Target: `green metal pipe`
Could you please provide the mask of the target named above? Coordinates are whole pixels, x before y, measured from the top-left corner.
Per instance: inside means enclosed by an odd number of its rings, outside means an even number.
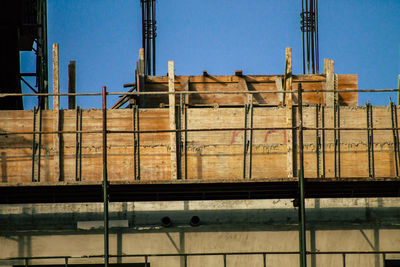
[[[299,104],[298,108],[299,126],[299,145],[298,143],[299,149],[299,170],[298,174],[299,180],[299,225],[300,223],[299,232],[299,238],[300,260],[300,267],[307,267],[306,258],[306,240],[305,217],[305,203],[304,180],[304,166],[303,135],[303,121],[302,98],[302,86],[303,85],[299,84],[298,100]]]
[[[107,116],[106,110],[107,112],[106,97],[106,87],[103,87],[102,93],[103,99],[103,136],[102,134],[103,140],[103,190],[104,212],[104,267],[108,267],[109,263],[109,218],[108,205],[109,201],[108,196],[108,188],[107,165]]]

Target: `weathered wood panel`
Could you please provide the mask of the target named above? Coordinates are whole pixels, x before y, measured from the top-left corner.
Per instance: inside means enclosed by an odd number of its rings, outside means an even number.
[[[189,80],[189,91],[204,91],[209,92],[216,91],[220,92],[233,91],[243,91],[238,81],[242,78],[246,81],[249,91],[279,91],[276,85],[276,81],[284,78],[284,75],[255,76],[247,75],[241,77],[237,76],[224,76],[209,75],[205,76],[176,76],[175,83],[175,91],[183,91],[182,86],[182,81]],[[247,101],[247,96],[242,94],[190,94],[188,100],[189,105],[194,106],[211,106],[215,105],[226,106],[244,105]],[[323,90],[325,87],[326,79],[325,75],[293,75],[292,83],[294,91],[298,88],[298,84],[301,83],[304,90]],[[151,92],[168,92],[168,81],[167,76],[148,76],[146,79],[146,91]],[[278,105],[282,104],[282,94],[262,93],[254,94],[254,105]],[[338,90],[351,89],[358,89],[358,75],[338,75]],[[168,105],[168,95],[146,95],[146,107],[156,107]],[[303,102],[306,104],[312,104],[325,103],[324,93],[309,92],[303,94]],[[348,106],[356,106],[358,102],[358,95],[356,91],[351,93],[339,93],[339,97],[341,105]],[[175,101],[179,101],[178,94]]]
[[[187,132],[187,167],[188,179],[239,179],[243,177],[243,168],[244,130],[231,130],[229,131],[213,131]],[[288,173],[287,164],[288,144],[291,140],[290,130],[281,130],[270,129],[253,131],[253,142],[252,179],[286,177]],[[12,135],[0,135],[0,173],[2,182],[31,182],[32,154],[32,134],[24,134]],[[142,180],[171,180],[171,158],[170,133],[140,133],[140,176]],[[340,130],[340,141],[341,177],[368,177],[368,147],[367,130]],[[394,151],[390,107],[373,107],[373,126],[390,130],[374,130],[374,156],[376,176],[387,177],[395,175]],[[134,164],[134,152],[133,133],[110,133],[108,137],[108,167],[110,180],[133,180]],[[245,112],[243,106],[234,108],[189,108],[187,112],[187,129],[244,128]],[[102,180],[102,133],[82,133],[82,181]],[[316,129],[306,129],[315,127],[316,115],[316,107],[304,107],[304,127],[305,177],[317,177],[316,137]],[[41,181],[48,182],[58,181],[55,160],[58,149],[55,145],[53,134],[42,134],[41,161]],[[31,132],[33,128],[33,111],[0,111],[0,129],[1,133],[14,132]],[[253,128],[273,127],[287,127],[287,117],[288,107],[254,107]],[[65,181],[74,181],[76,161],[75,156],[75,134],[65,133],[61,135],[63,141],[60,158],[60,173]],[[170,130],[169,108],[140,109],[140,130]],[[340,107],[340,127],[358,127],[363,128],[367,126],[366,107]],[[133,127],[133,111],[129,109],[107,111],[108,130],[132,131]],[[82,114],[82,131],[100,131],[102,127],[102,110],[84,110]],[[333,130],[325,130],[325,155],[326,177],[334,177],[334,137]],[[76,110],[62,110],[60,114],[61,130],[74,132],[76,125]],[[54,111],[43,111],[43,131],[53,131],[55,116]],[[325,108],[325,127],[332,128],[334,112],[332,108]]]

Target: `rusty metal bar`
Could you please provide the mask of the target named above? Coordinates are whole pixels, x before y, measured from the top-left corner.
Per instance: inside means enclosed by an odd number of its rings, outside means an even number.
[[[375,177],[374,150],[373,129],[373,114],[372,107],[370,103],[366,104],[367,121],[367,125],[368,143],[368,163],[369,177]]]
[[[390,100],[391,116],[391,120],[393,131],[392,130],[393,136],[394,155],[395,172],[396,176],[399,176],[399,161],[398,154],[399,146],[399,141],[397,133],[399,133],[393,128],[397,127],[397,116],[394,115],[397,113],[397,110],[394,103],[391,101]]]
[[[371,129],[370,131],[371,133],[371,145],[372,167],[372,177],[375,177],[375,166],[374,145],[374,130]],[[373,109],[371,104],[370,109],[370,113],[371,127],[373,127]]]
[[[341,157],[340,148],[340,107],[339,102],[336,95],[335,99],[334,108],[334,129],[335,127],[334,134],[334,162],[335,166],[334,170],[335,174],[335,178],[340,178],[341,174],[341,165],[340,161]]]
[[[382,254],[383,258],[383,267],[386,267],[386,253],[384,253]]]
[[[337,125],[337,105],[335,100],[334,107],[334,119],[333,117],[334,123],[334,129],[335,127],[334,134],[334,178],[338,178],[337,171],[337,129],[336,131]]]
[[[42,138],[42,109],[39,105],[39,132],[38,149],[38,167],[37,165],[38,173],[37,182],[40,182],[41,172],[41,156]]]
[[[316,177],[319,178],[320,176],[320,155],[321,139],[319,134],[319,130],[316,130],[316,152]],[[317,104],[315,108],[315,123],[317,129],[319,126],[319,122],[320,112],[321,105]]]
[[[343,267],[346,267],[346,255],[344,252],[342,255],[342,259]]]
[[[108,95],[157,95],[180,94],[261,94],[277,94],[296,93],[296,90],[288,90],[286,91],[187,91],[165,92],[109,92]],[[1,93],[0,97],[15,96],[101,96],[101,93],[52,93]],[[333,90],[313,89],[308,90],[303,90],[303,93],[318,93],[329,92],[348,93],[355,92],[353,93],[374,92],[399,92],[400,89],[347,89]]]
[[[397,143],[397,147],[398,157],[399,167],[400,165],[400,145],[399,136],[398,119],[398,105],[394,104],[394,108],[395,122],[396,129],[395,132],[396,130],[397,141],[396,139]],[[400,82],[400,79],[399,80]],[[400,85],[399,86],[400,88]]]
[[[137,180],[137,141],[136,124],[136,109],[137,105],[134,105],[132,109],[132,127],[134,132],[133,133],[133,145],[134,149],[133,153],[134,167],[134,180]]]
[[[246,166],[247,142],[247,120],[248,106],[246,103],[244,106],[244,129],[245,129],[243,133],[243,146],[244,144],[243,151],[243,179],[246,179]]]
[[[81,181],[81,177],[82,169],[81,170],[82,164],[82,133],[80,132],[76,132],[75,147],[75,180],[77,181]],[[82,110],[80,106],[76,106],[76,130],[78,131],[82,131]]]
[[[140,124],[140,106],[138,105],[136,105],[136,119],[137,129],[136,142],[137,140],[136,146],[137,164],[137,173],[136,180],[140,180],[141,176],[140,161]]]
[[[176,160],[177,168],[177,179],[182,179],[182,149],[183,151],[182,137],[181,133],[183,133],[183,131],[180,132],[180,134],[176,134],[175,139],[176,137],[176,154],[177,162]],[[182,106],[181,101],[180,104],[175,106],[175,126],[177,130],[183,130],[182,129],[182,124],[181,126],[182,121],[181,110]],[[182,97],[180,97],[180,101],[182,100]]]
[[[184,131],[185,139],[184,146],[185,154],[184,158],[185,172],[185,178],[186,180],[188,176],[187,175],[188,171],[186,170],[188,169],[187,162],[187,142],[188,138],[187,123],[188,122],[187,118],[188,108],[186,104],[185,107],[185,111],[184,115],[185,125]]]
[[[323,167],[322,173],[322,177],[326,178],[326,168],[325,161],[326,163],[325,157],[326,153],[325,152],[325,116],[325,108],[323,105],[321,111],[321,115],[322,139],[322,169]]]
[[[36,146],[36,133],[35,135],[36,129],[36,114],[37,110],[36,107],[34,107],[33,112],[33,125],[32,148],[32,182],[35,182],[35,170]]]
[[[249,173],[248,178],[251,179],[252,177],[252,159],[253,153],[252,155],[253,147],[253,119],[254,107],[252,103],[251,102],[250,109],[250,129],[249,146]]]
[[[108,195],[108,188],[107,165],[107,104],[106,100],[107,93],[105,85],[102,90],[103,114],[102,120],[103,124],[103,132],[102,134],[103,144],[102,148],[103,152],[103,190],[104,212],[104,267],[108,267],[109,263],[109,217],[108,206],[109,202]]]
[[[32,182],[40,182],[40,177],[41,165],[40,167],[41,159],[41,154],[42,132],[42,110],[39,105],[38,107],[34,107],[33,114],[33,131],[29,133],[33,134],[32,141]],[[36,129],[37,125],[37,124],[38,122],[39,126],[38,132]],[[38,135],[38,141],[36,144],[36,135]],[[35,168],[36,163],[37,164],[37,168]],[[37,178],[36,176],[37,173]]]

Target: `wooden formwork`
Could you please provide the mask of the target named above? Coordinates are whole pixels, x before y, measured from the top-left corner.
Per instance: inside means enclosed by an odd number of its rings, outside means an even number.
[[[177,149],[177,165],[171,164],[171,146],[169,108],[139,109],[139,130],[145,133],[139,133],[140,167],[140,180],[171,180],[171,171],[176,171],[181,179],[240,179],[279,178],[290,177],[292,167],[287,164],[288,144],[292,144],[296,156],[296,133],[292,141],[290,137],[286,117],[289,107],[255,107],[253,112],[252,163],[251,177],[243,176],[244,160],[244,129],[245,111],[244,107],[224,108],[187,108],[187,142],[176,145],[187,149]],[[68,181],[76,181],[76,134],[71,132],[76,130],[76,110],[62,110],[59,115],[61,123],[61,130],[69,133],[51,134],[43,133],[54,131],[54,121],[57,115],[52,111],[42,111],[41,170],[40,181],[54,182],[59,180]],[[33,134],[6,134],[16,132],[33,132],[33,111],[0,111],[0,145],[1,161],[0,168],[3,182],[32,182],[32,142]],[[367,114],[365,107],[340,107],[340,154],[340,178],[369,177]],[[131,109],[107,110],[107,133],[108,173],[109,180],[134,180],[135,156],[133,128],[135,112]],[[335,145],[333,125],[334,109],[329,107],[324,108],[325,137],[322,146],[317,146],[316,116],[318,106],[303,107],[305,177],[317,177],[317,166],[319,166],[319,178],[333,178],[335,174],[335,164],[334,155]],[[82,168],[81,181],[102,180],[102,110],[82,110],[82,153],[81,162]],[[396,177],[395,153],[390,106],[372,107],[374,129],[383,129],[374,131],[373,150],[375,177]],[[183,169],[185,158],[182,151],[186,151],[187,177],[184,171],[171,170],[171,166]],[[191,129],[211,129],[208,131],[191,131]],[[147,133],[145,132],[164,130],[160,133]],[[184,134],[179,126],[177,135]],[[113,133],[113,131],[126,131],[123,133]],[[317,159],[317,149],[319,153],[319,163]],[[59,143],[55,142],[55,138],[60,139]],[[215,127],[221,131],[212,131]],[[318,132],[322,137],[322,129]],[[324,146],[324,161],[322,156],[323,150]],[[325,177],[322,176],[325,167]],[[322,119],[320,112],[319,121]]]

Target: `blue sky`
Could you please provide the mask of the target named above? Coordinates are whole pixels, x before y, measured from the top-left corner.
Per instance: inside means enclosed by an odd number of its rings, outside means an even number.
[[[301,0],[295,0],[157,0],[157,75],[165,75],[167,71],[167,60],[175,60],[176,75],[200,75],[205,68],[210,74],[231,75],[238,69],[242,69],[245,74],[282,74],[284,70],[284,52],[286,47],[293,47],[293,73],[302,74],[302,60],[300,22]],[[139,49],[141,45],[141,12],[139,0],[48,0],[48,12],[49,74],[49,90],[52,91],[51,48],[53,43],[60,43],[60,80],[61,92],[67,92],[67,67],[70,60],[77,60],[77,92],[100,92],[103,85],[107,86],[108,90],[116,92],[127,91],[121,85],[134,81],[134,71]],[[335,62],[335,72],[341,74],[359,74],[359,89],[397,88],[397,81],[400,70],[400,0],[319,0],[320,73],[323,71],[323,58],[332,58]],[[375,105],[387,105],[389,94],[360,94],[359,101],[362,105],[368,100]],[[101,108],[100,97],[79,97],[77,101],[83,108]],[[21,57],[22,61],[22,70],[31,71],[34,66],[32,54],[24,52]],[[25,108],[31,108],[34,101],[24,98]],[[108,97],[109,107],[116,101],[118,97]],[[67,108],[65,96],[62,101],[62,108]],[[31,92],[25,88],[24,92]]]

